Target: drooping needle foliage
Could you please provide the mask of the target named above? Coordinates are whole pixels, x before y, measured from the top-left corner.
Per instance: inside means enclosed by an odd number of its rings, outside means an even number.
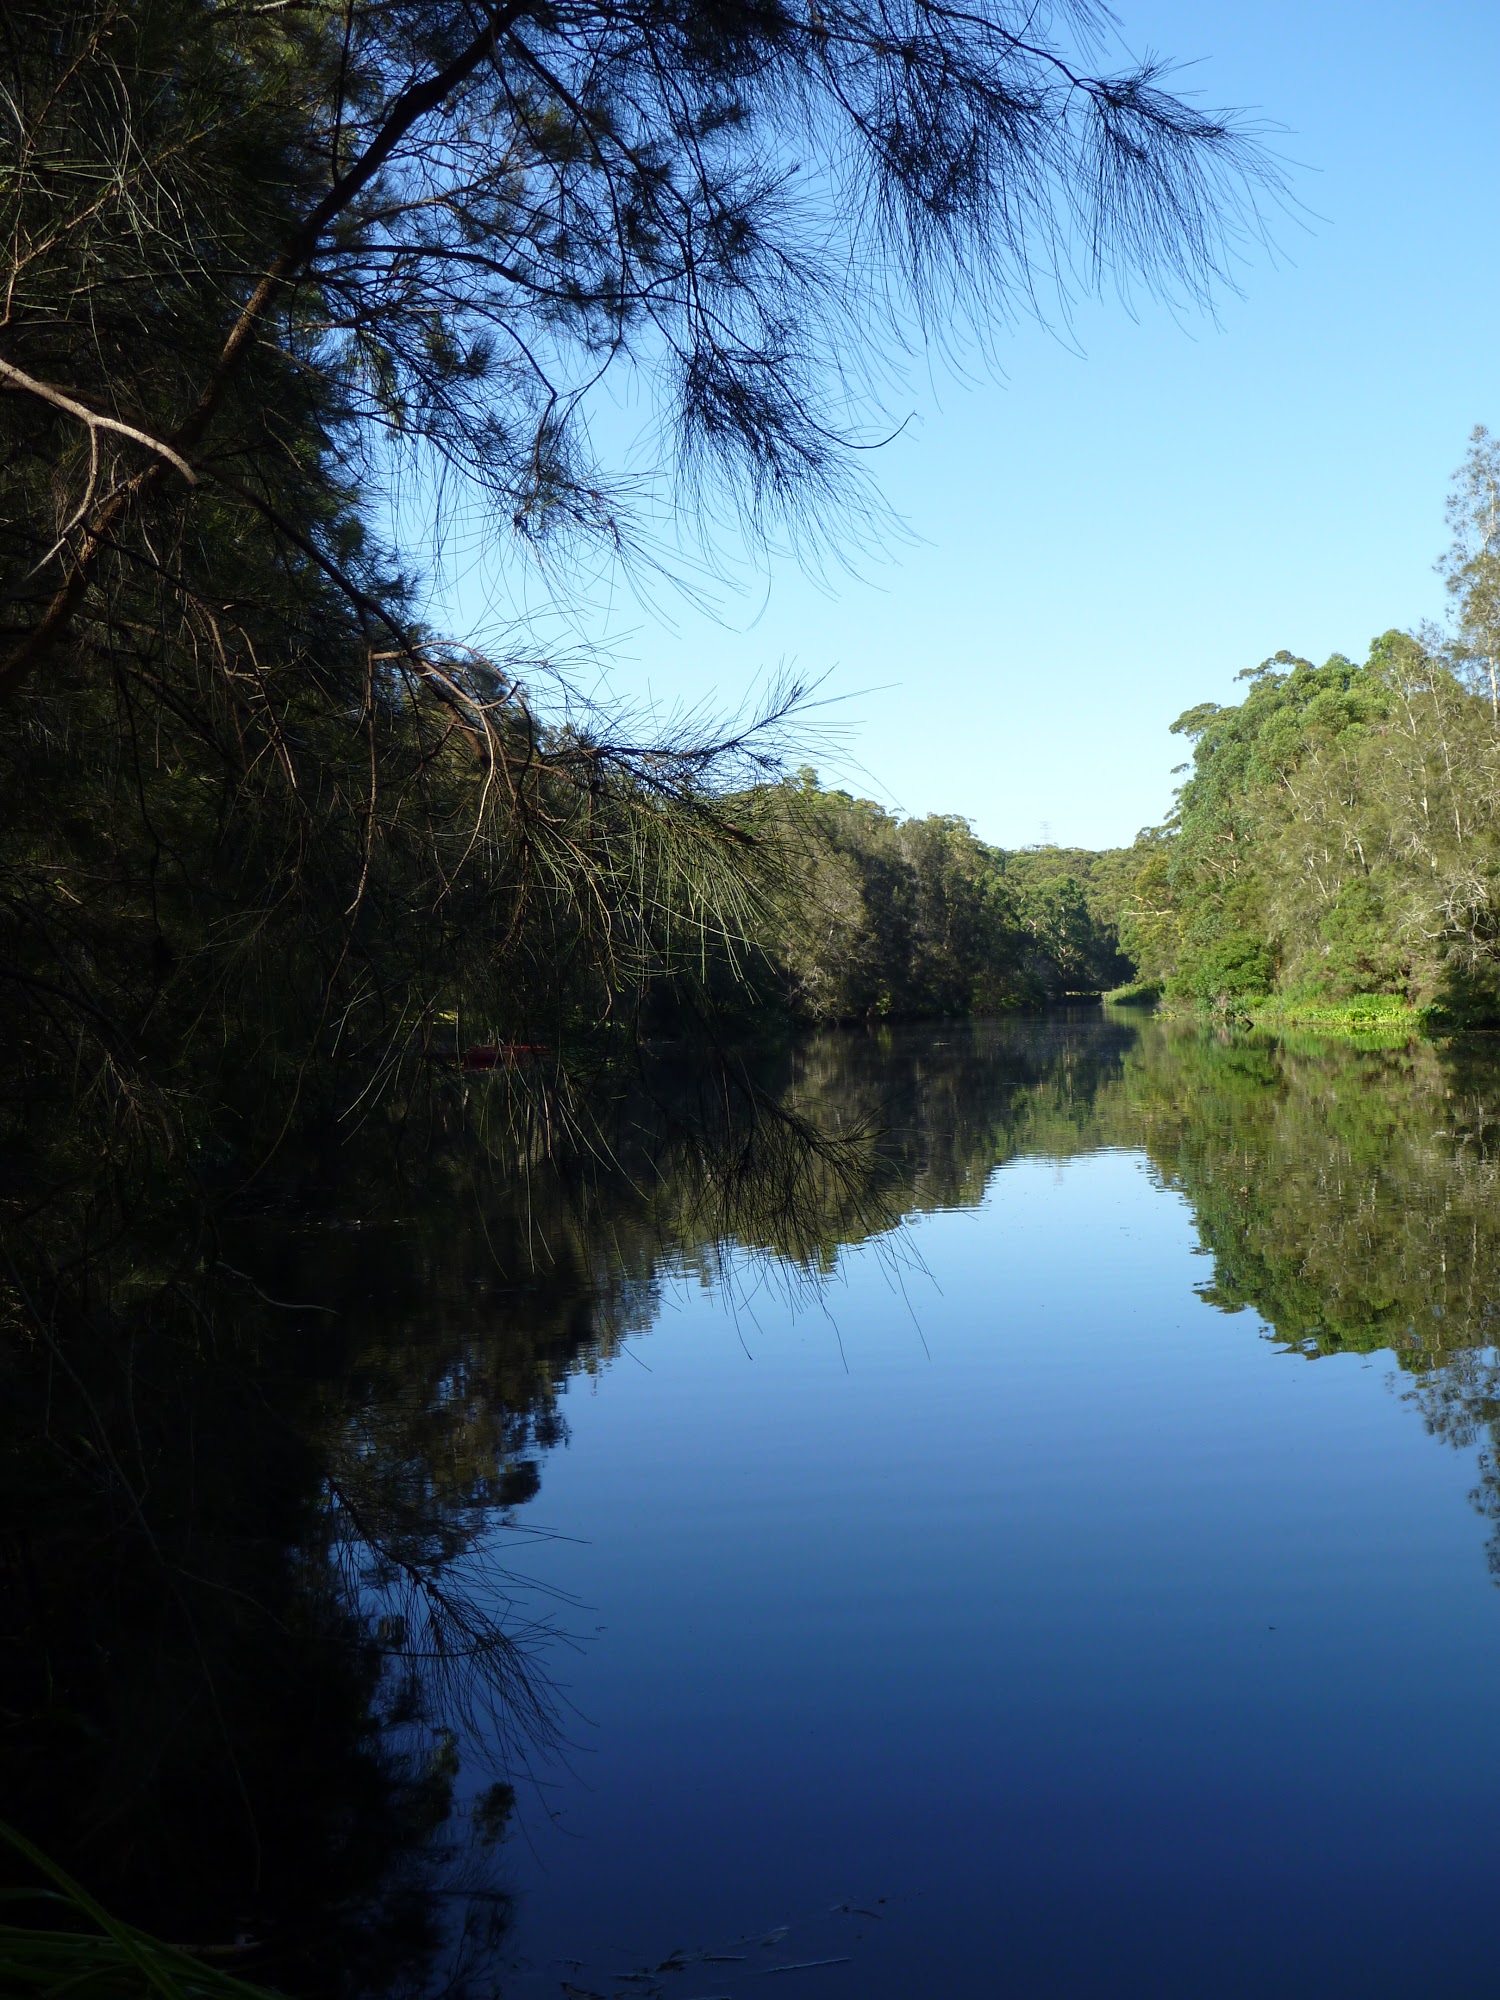
[[[980,332],[1043,285],[1131,278],[1200,290],[1214,279],[1272,177],[1244,129],[1171,95],[1154,65],[1106,75],[1088,60],[1104,18],[1077,4],[1048,19],[1013,5],[627,5],[506,0],[253,4],[248,0],[22,0],[3,28],[2,462],[0,951],[11,1002],[0,1113],[22,1169],[13,1194],[38,1262],[15,1270],[14,1309],[46,1318],[63,1271],[96,1270],[121,1221],[193,1168],[253,1175],[300,1119],[332,1126],[426,1088],[435,1044],[562,1049],[599,1024],[628,1022],[657,982],[697,984],[755,934],[782,867],[776,827],[757,820],[787,701],[739,728],[645,738],[544,698],[546,675],[423,626],[411,587],[428,549],[389,546],[376,524],[410,519],[397,490],[478,512],[501,550],[543,563],[559,589],[587,543],[636,559],[729,508],[754,531],[859,517],[854,453],[875,413],[876,363],[936,311],[962,307]],[[600,382],[619,373],[641,384],[653,417],[645,461],[605,468],[589,446]]]
[[[1273,178],[1244,128],[1174,97],[1157,67],[1101,69],[1102,10],[895,0],[17,0],[0,17],[0,1185],[4,1548],[21,1635],[2,1661],[25,1796],[138,1896],[229,1926],[236,1907],[295,1908],[304,1828],[339,1824],[337,1882],[366,1883],[442,1809],[452,1760],[429,1741],[400,1782],[377,1782],[375,1740],[432,1658],[484,1657],[523,1710],[531,1697],[495,1621],[453,1591],[419,1485],[373,1496],[328,1444],[317,1406],[324,1321],[237,1245],[255,1206],[313,1208],[351,1171],[382,1185],[484,1139],[516,1204],[544,1155],[616,1160],[626,1053],[762,982],[811,852],[777,781],[796,690],[728,726],[646,729],[577,704],[520,629],[484,647],[421,616],[425,575],[455,523],[485,540],[501,588],[564,596],[591,564],[711,566],[721,529],[824,545],[864,526],[873,503],[858,473],[904,341],[966,325],[981,342],[1007,315],[1104,279],[1200,292],[1217,278]],[[731,1202],[774,1242],[812,1243],[805,1214],[858,1196],[859,1174],[801,1113],[768,1114],[752,1141],[722,1146],[729,1068],[697,1080],[714,1116],[673,1139]],[[928,956],[912,990],[947,1005],[974,968],[958,871],[927,868],[915,929]],[[615,450],[623,407],[644,413],[636,449]],[[310,1773],[339,1764],[342,1791],[318,1800]],[[132,1841],[111,1839],[129,1797]]]

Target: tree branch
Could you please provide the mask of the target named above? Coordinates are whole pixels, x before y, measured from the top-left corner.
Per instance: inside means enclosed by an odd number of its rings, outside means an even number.
[[[0,664],[0,700],[10,695],[65,632],[86,589],[97,555],[132,505],[158,482],[167,464],[194,480],[184,456],[201,440],[255,336],[274,305],[305,269],[323,235],[387,163],[408,132],[474,73],[504,35],[527,11],[533,0],[506,0],[504,5],[485,7],[485,26],[451,61],[424,82],[412,84],[395,99],[372,142],[307,215],[258,282],[236,320],[189,415],[164,444],[141,433],[130,433],[154,452],[154,463],[114,495],[87,529],[82,546],[65,581],[36,625]],[[59,405],[88,423],[98,419],[68,398]],[[20,384],[56,403],[57,398],[27,376]]]
[[[129,424],[94,411],[56,387],[39,381],[0,357],[0,384],[9,384],[13,389],[31,394],[63,411],[93,431],[106,430],[139,444],[170,465],[191,485],[198,484],[198,477],[190,464],[174,447]]]

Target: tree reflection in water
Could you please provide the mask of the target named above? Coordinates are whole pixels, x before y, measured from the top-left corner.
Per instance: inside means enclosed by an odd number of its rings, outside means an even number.
[[[246,1946],[236,1965],[299,1993],[378,1992],[464,1984],[506,1924],[500,1849],[514,1792],[566,1752],[570,1719],[550,1681],[570,1617],[501,1570],[525,1565],[526,1507],[566,1426],[559,1397],[570,1378],[606,1368],[682,1279],[719,1282],[750,1259],[788,1285],[819,1286],[847,1246],[879,1235],[898,1253],[902,1215],[979,1203],[992,1170],[1012,1157],[1133,1148],[1190,1204],[1214,1273],[1203,1295],[1229,1312],[1253,1307],[1279,1347],[1308,1358],[1389,1348],[1432,1435],[1482,1452],[1478,1506],[1497,1523],[1491,1563],[1500,1574],[1500,1368],[1493,1351],[1500,1284],[1500,1070],[1488,1045],[1293,1048],[1094,1014],[817,1036],[760,1061],[752,1083],[677,1073],[667,1051],[596,1143],[563,1168],[452,1143],[412,1172],[375,1147],[332,1188],[324,1169],[222,1238],[212,1297],[189,1296],[146,1269],[96,1311],[77,1310],[3,1362],[5,1560],[0,1715],[4,1810],[127,1914],[184,1942]]]

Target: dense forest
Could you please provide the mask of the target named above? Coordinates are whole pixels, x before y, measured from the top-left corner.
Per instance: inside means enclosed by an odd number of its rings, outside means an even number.
[[[1261,998],[1318,1003],[1384,994],[1426,1010],[1434,1025],[1489,1025],[1500,1015],[1500,464],[1500,444],[1477,430],[1449,501],[1454,540],[1443,566],[1455,614],[1449,632],[1385,632],[1360,663],[1337,654],[1320,666],[1284,651],[1241,676],[1250,686],[1239,705],[1201,704],[1172,724],[1194,744],[1192,768],[1169,822],[1140,835],[1126,865],[1130,887],[1113,911],[1124,951],[1171,997],[1232,1010]]]
[[[760,1015],[823,1022],[955,1016],[1003,1012],[1116,986],[1133,968],[1119,950],[1112,912],[1119,902],[1121,857],[1050,847],[1005,851],[978,840],[965,819],[948,814],[901,820],[873,802],[821,787],[810,768],[778,787],[769,814],[785,828],[786,884],[761,942],[759,975],[752,988]]]

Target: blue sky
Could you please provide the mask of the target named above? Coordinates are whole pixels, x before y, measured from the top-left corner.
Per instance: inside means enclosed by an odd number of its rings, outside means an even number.
[[[686,703],[732,708],[778,667],[823,677],[844,742],[813,757],[825,774],[906,813],[957,811],[993,842],[1117,844],[1166,814],[1184,746],[1167,725],[1193,702],[1236,699],[1235,674],[1283,646],[1319,659],[1336,649],[1359,655],[1375,632],[1442,615],[1443,495],[1475,422],[1500,426],[1500,258],[1496,258],[1494,85],[1500,70],[1500,10],[1475,0],[1119,1],[1124,44],[1196,63],[1187,83],[1206,103],[1243,105],[1286,129],[1273,138],[1306,216],[1276,223],[1277,255],[1253,257],[1211,320],[1138,301],[1134,318],[1111,296],[1076,313],[1071,344],[1028,324],[997,342],[1004,380],[913,373],[908,428],[878,459],[879,481],[913,541],[824,588],[780,560],[714,620],[676,604],[669,622],[617,591],[590,631],[610,655],[613,691],[667,709]]]

